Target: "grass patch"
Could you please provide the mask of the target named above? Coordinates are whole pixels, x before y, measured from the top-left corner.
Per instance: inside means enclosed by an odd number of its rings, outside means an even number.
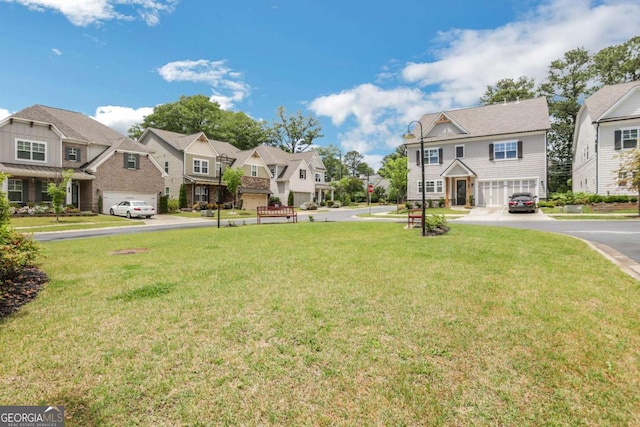
[[[448,235],[428,239],[398,223],[302,223],[274,226],[184,230],[44,243],[43,268],[52,280],[36,300],[0,323],[0,401],[15,405],[64,404],[69,426],[100,425],[631,425],[640,424],[640,285],[575,238],[529,230],[452,224]],[[115,257],[109,254],[143,246],[147,251]]]
[[[25,232],[64,231],[70,230],[100,228],[119,226],[129,226],[142,225],[143,221],[129,220],[119,217],[103,215],[97,215],[95,216],[80,216],[60,217],[58,222],[55,217],[12,217],[9,224],[18,231]]]

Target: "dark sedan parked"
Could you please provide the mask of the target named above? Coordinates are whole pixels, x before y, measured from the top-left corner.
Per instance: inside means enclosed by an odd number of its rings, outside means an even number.
[[[535,213],[537,208],[535,198],[531,193],[514,193],[511,197],[508,204],[508,209],[509,213],[520,212],[526,212]]]

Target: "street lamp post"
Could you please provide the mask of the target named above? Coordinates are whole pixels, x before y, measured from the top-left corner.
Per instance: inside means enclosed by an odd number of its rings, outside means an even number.
[[[221,196],[222,192],[222,172],[223,162],[225,165],[228,160],[228,156],[224,153],[219,156],[218,180],[217,203],[217,228],[220,228],[220,213],[222,200]]]
[[[421,194],[422,205],[421,228],[423,237],[427,236],[426,235],[426,208],[425,185],[425,177],[424,154],[424,140],[423,129],[422,125],[420,121],[411,121],[408,125],[407,133],[403,137],[404,140],[414,140],[418,138],[414,134],[410,132],[411,125],[415,123],[419,125],[420,131],[420,153],[421,175],[421,188],[422,196]]]

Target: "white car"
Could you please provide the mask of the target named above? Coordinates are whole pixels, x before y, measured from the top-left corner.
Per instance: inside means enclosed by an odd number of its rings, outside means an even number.
[[[127,218],[138,217],[138,218],[143,217],[149,218],[155,214],[155,208],[150,205],[144,201],[132,200],[134,201],[123,201],[111,207],[109,211],[111,215],[126,216]]]

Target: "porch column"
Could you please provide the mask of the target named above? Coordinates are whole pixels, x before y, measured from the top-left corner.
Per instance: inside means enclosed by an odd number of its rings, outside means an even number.
[[[445,187],[445,207],[451,207],[450,198],[451,184],[452,178],[446,177],[444,181]],[[424,192],[424,187],[423,189]],[[424,186],[424,182],[423,185]]]
[[[71,189],[72,187],[72,180],[69,180],[67,183],[66,187],[65,206],[68,205],[72,204],[72,193]],[[78,203],[79,205],[79,200]]]

